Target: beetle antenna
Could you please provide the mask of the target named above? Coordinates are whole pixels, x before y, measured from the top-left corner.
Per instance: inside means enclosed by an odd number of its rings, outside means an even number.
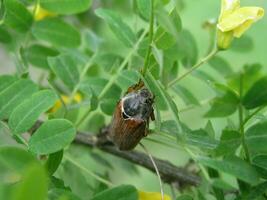
[[[164,200],[164,194],[162,182],[158,168],[152,156],[149,152],[147,148],[140,142],[139,145],[140,143],[140,145],[148,155],[153,165],[159,180],[160,189],[161,193],[161,200]]]

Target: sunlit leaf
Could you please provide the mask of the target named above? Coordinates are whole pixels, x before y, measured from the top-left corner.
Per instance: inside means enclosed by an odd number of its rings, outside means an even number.
[[[72,26],[61,20],[57,18],[49,18],[34,23],[32,30],[33,35],[39,40],[48,42],[53,45],[62,47],[73,48],[77,47],[80,45],[81,41],[80,33]]]
[[[33,20],[33,18],[31,14],[27,9],[20,1],[16,0],[4,0],[5,12],[4,23],[8,26],[19,32],[25,32],[29,30],[32,24]]]
[[[52,0],[54,1],[48,0],[41,0],[39,1],[41,6],[42,7],[49,11],[60,14],[74,14],[86,11],[87,10],[88,10],[91,4],[91,0]]]
[[[30,139],[29,144],[29,150],[37,154],[50,154],[58,151],[62,149],[71,143],[75,136],[75,129],[72,123],[67,120],[63,119],[53,119],[43,123],[37,130]]]
[[[151,0],[136,0],[138,10],[141,16],[142,17],[146,20],[148,21],[150,19],[151,7]]]
[[[79,72],[77,67],[77,63],[68,55],[58,55],[60,56],[52,57],[48,58],[48,63],[53,72],[57,75],[66,86],[72,90],[77,84],[79,81],[80,77]]]
[[[134,33],[128,25],[122,21],[121,17],[119,16],[114,12],[113,11],[101,8],[100,8],[95,11],[96,15],[102,18],[107,22],[111,29],[119,40],[123,42],[127,47],[131,47],[135,44],[136,38],[135,34]]]
[[[14,76],[8,75],[3,75],[1,76],[0,77],[0,93],[9,86],[17,80]]]
[[[47,110],[52,107],[57,99],[57,95],[51,90],[43,90],[36,93],[29,99],[25,101],[15,108],[11,114],[9,120],[9,126],[14,134],[17,134],[25,132],[32,127],[37,120],[40,115]]]
[[[22,79],[16,81],[9,85],[3,90],[0,93],[0,119],[3,119],[8,117],[15,108],[17,106],[24,100],[31,96],[34,92],[36,92],[38,88],[37,87],[32,81],[24,79]]]

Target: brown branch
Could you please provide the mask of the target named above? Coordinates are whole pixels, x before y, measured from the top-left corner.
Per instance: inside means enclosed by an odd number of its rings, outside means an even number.
[[[106,131],[109,129],[104,129],[106,130],[102,130],[100,134],[96,136],[94,133],[85,133],[78,131],[75,138],[74,143],[83,145],[87,146],[91,148],[97,148],[103,151],[113,155],[124,159],[141,166],[155,173],[155,170],[149,156],[141,152],[135,150],[129,151],[120,151],[117,147],[107,140],[106,135]],[[200,177],[194,174],[187,171],[186,168],[178,167],[174,165],[168,161],[160,159],[154,157],[155,162],[157,165],[158,169],[163,181],[166,183],[175,185],[180,188],[187,186],[195,186],[199,184],[201,180]],[[30,131],[32,133],[43,123],[40,121],[38,121]]]

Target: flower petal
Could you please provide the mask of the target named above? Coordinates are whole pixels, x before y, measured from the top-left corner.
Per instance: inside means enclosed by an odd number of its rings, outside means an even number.
[[[219,22],[220,21],[225,17],[233,12],[239,8],[240,8],[240,0],[222,0],[221,3],[221,13],[219,18]]]
[[[257,21],[258,20],[263,17],[264,13],[264,9],[263,9],[259,7],[243,7],[236,10],[231,14],[222,18],[222,20],[218,23],[217,27],[223,32],[227,32],[232,30],[236,33],[233,34],[237,37],[240,37],[244,32],[245,31],[250,27],[252,23]]]

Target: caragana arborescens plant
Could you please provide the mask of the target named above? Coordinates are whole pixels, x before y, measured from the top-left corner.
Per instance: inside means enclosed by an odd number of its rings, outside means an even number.
[[[267,92],[267,78],[264,63],[260,63],[256,53],[267,51],[264,36],[257,28],[265,25],[263,2],[232,0],[193,2],[182,0],[137,0],[127,1],[109,0],[0,0],[0,44],[1,48],[0,107],[0,199],[11,200],[150,200],[217,199],[221,200],[252,199],[262,200],[267,198],[267,127],[266,118]],[[109,125],[118,101],[123,97],[128,88],[141,80],[154,97],[153,105],[155,118],[150,124],[147,137],[141,140],[146,153],[139,153],[144,150],[138,146],[135,151],[121,151],[104,136],[109,132]],[[154,156],[154,160],[164,185],[159,188],[155,173],[152,175],[143,168],[156,172],[146,149]],[[200,18],[197,22],[190,18],[187,13]],[[253,32],[246,32],[259,20]],[[200,8],[202,13],[195,12]]]

